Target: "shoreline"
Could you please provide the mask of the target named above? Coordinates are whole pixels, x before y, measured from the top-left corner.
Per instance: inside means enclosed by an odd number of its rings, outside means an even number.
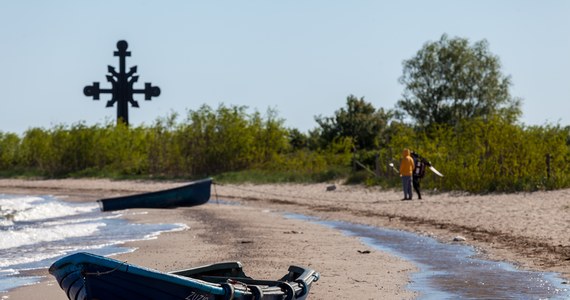
[[[228,185],[219,196],[228,197],[231,190],[238,190],[243,193],[235,199],[247,204],[274,207],[286,207],[290,210],[319,217],[325,220],[329,219],[409,231],[433,237],[442,242],[451,242],[455,236],[462,236],[466,238],[465,243],[473,246],[478,249],[485,259],[508,262],[522,269],[559,273],[567,282],[570,277],[570,236],[566,233],[570,225],[570,189],[531,193],[472,195],[456,193],[425,194],[424,200],[400,201],[401,196],[399,191],[388,191],[357,186],[338,186],[334,192],[325,192],[327,185],[323,184],[318,188],[301,185],[289,185],[280,187],[281,194],[275,194],[275,188],[270,185]],[[303,196],[297,196],[294,191],[302,191]]]
[[[134,252],[116,257],[151,268],[168,271],[225,260],[241,260],[248,275],[254,277],[273,278],[281,276],[278,270],[286,270],[287,266],[277,249],[293,253],[298,248],[306,249],[313,245],[319,245],[328,252],[347,258],[349,262],[323,257],[318,251],[305,261],[305,265],[316,269],[323,277],[311,289],[311,299],[323,299],[341,296],[337,293],[328,294],[324,291],[347,284],[346,277],[355,279],[349,287],[358,287],[364,300],[370,295],[379,295],[387,299],[412,299],[416,294],[405,289],[414,267],[409,263],[367,247],[358,240],[330,232],[326,229],[298,220],[284,219],[280,213],[287,212],[314,216],[324,220],[336,220],[409,231],[431,236],[443,242],[450,242],[457,234],[466,237],[466,243],[479,249],[482,256],[492,260],[507,261],[522,269],[559,273],[566,282],[570,276],[570,238],[566,233],[570,225],[570,190],[513,194],[475,195],[461,195],[452,193],[426,194],[422,201],[400,201],[400,192],[353,186],[336,185],[335,191],[325,191],[330,184],[234,185],[213,185],[210,204],[192,208],[181,208],[169,210],[148,210],[148,215],[131,217],[134,222],[160,222],[167,219],[187,224],[191,228],[185,232],[161,234],[156,240],[128,243],[124,246],[139,248]],[[179,186],[181,182],[121,181],[83,179],[49,180],[34,181],[3,179],[0,183],[0,192],[46,194],[57,196],[66,201],[92,201],[105,197],[151,191]],[[196,257],[157,262],[147,258],[152,255],[157,261],[163,252],[175,257],[184,257],[183,253],[171,246],[186,248],[191,253],[198,253]],[[31,299],[29,290],[39,289],[32,286],[18,289],[10,293],[10,299]],[[215,205],[216,199],[226,199],[242,204],[238,206]],[[356,250],[372,250],[372,255],[362,255]],[[364,261],[364,265],[355,267],[349,261]],[[220,224],[214,232],[208,227],[212,224]],[[56,287],[62,297],[45,299],[65,299],[63,292]],[[264,226],[251,226],[251,221],[259,222]],[[380,264],[384,273],[376,274]],[[342,275],[338,274],[337,268],[344,268]],[[192,241],[191,247],[181,240]],[[268,241],[277,248],[265,246]],[[303,264],[292,259],[288,263]],[[42,291],[50,283],[42,283]],[[381,288],[374,286],[376,282],[382,284]],[[263,236],[259,241],[252,237]]]
[[[320,280],[314,283],[310,293],[309,299],[353,298],[372,299],[378,297],[389,299],[415,299],[416,293],[406,289],[411,273],[417,270],[411,263],[386,253],[375,250],[365,245],[357,238],[344,235],[336,230],[307,222],[285,218],[282,209],[240,205],[217,205],[214,190],[209,204],[189,208],[141,210],[149,213],[124,216],[131,222],[150,223],[183,223],[189,226],[187,230],[162,233],[157,239],[129,242],[122,246],[137,248],[134,252],[116,255],[112,258],[161,271],[171,271],[223,261],[241,261],[248,276],[261,279],[276,279],[283,276],[290,265],[300,265],[314,269],[321,274]],[[178,186],[184,183],[89,180],[28,181],[0,180],[0,193],[44,195],[49,194],[65,201],[92,201],[104,197],[162,189]],[[7,299],[66,299],[65,294],[45,269],[34,272],[47,277],[38,284],[17,288],[1,295]]]

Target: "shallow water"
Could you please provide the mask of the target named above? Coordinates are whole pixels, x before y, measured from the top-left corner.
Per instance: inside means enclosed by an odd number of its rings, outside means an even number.
[[[409,288],[420,293],[420,299],[570,299],[570,291],[567,285],[561,284],[564,280],[554,273],[535,272],[520,270],[508,263],[491,261],[476,258],[477,252],[473,247],[457,243],[442,243],[432,238],[407,232],[336,221],[322,221],[318,219],[301,215],[289,214],[288,217],[318,223],[341,231],[348,235],[361,238],[363,242],[375,248],[403,258],[414,263],[419,267],[420,271],[412,275],[412,281]]]
[[[13,288],[38,282],[42,278],[35,276],[21,276],[22,271],[49,267],[55,260],[75,252],[84,251],[100,255],[111,255],[133,251],[133,249],[118,246],[122,242],[155,238],[161,232],[185,229],[186,225],[180,224],[132,224],[121,218],[125,212],[109,213],[101,212],[97,203],[68,203],[49,196],[20,196],[0,194],[0,293]]]

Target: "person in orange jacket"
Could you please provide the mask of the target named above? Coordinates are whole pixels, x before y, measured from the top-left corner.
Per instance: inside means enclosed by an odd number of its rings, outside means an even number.
[[[402,179],[403,188],[404,194],[404,200],[412,200],[412,177],[415,166],[414,165],[414,161],[410,154],[410,150],[406,148],[403,151],[402,155],[403,157],[401,161],[400,168],[400,175]]]

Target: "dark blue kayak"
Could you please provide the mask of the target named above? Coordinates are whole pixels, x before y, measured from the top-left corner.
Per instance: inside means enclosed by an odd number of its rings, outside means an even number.
[[[205,203],[210,199],[212,179],[208,178],[201,180],[192,182],[186,185],[175,188],[153,192],[133,195],[102,199],[98,200],[102,211],[109,211],[133,208],[162,208],[185,207],[200,205]]]
[[[239,262],[228,262],[209,265],[201,267],[167,273],[145,268],[108,258],[87,253],[77,253],[63,258],[57,261],[49,268],[49,272],[53,275],[70,300],[82,300],[161,299],[209,300],[230,299],[307,299],[312,282],[319,280],[319,274],[313,270],[295,266],[289,267],[288,273],[279,280],[255,280],[245,275]]]

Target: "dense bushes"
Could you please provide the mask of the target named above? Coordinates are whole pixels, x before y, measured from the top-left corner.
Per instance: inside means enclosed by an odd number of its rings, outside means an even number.
[[[26,174],[50,177],[79,176],[109,176],[118,177],[141,176],[173,178],[194,178],[229,172],[257,169],[285,173],[291,171],[291,176],[299,175],[305,178],[317,178],[334,166],[347,163],[338,157],[345,155],[341,150],[316,152],[306,150],[292,151],[289,141],[290,134],[274,111],[269,110],[264,117],[259,113],[248,114],[245,107],[219,105],[217,111],[205,105],[196,111],[189,111],[184,120],[178,123],[179,116],[175,114],[156,120],[151,126],[127,127],[110,123],[103,125],[87,126],[83,124],[61,125],[51,129],[33,128],[25,132],[21,138],[13,134],[0,133],[0,167],[3,175]]]
[[[21,136],[0,132],[0,172],[3,176],[30,175],[49,177],[90,176],[176,178],[197,178],[205,176],[214,176],[228,180],[283,181],[318,181],[348,178],[352,181],[395,187],[399,185],[399,177],[387,164],[391,162],[398,166],[402,149],[411,148],[430,160],[446,176],[441,178],[429,173],[423,183],[426,189],[461,190],[473,192],[516,191],[529,191],[570,187],[570,129],[557,126],[527,126],[515,125],[498,118],[464,120],[456,126],[434,126],[428,131],[422,131],[400,122],[393,122],[385,127],[379,149],[357,149],[351,137],[338,137],[326,145],[315,148],[312,140],[316,137],[285,128],[275,112],[270,110],[263,116],[259,113],[247,114],[245,107],[220,105],[216,110],[205,105],[196,111],[189,111],[183,119],[175,114],[157,120],[149,126],[129,127],[111,124],[89,126],[80,123],[69,126],[58,125],[50,129],[31,128]]]
[[[16,167],[18,151],[20,146],[20,138],[15,134],[7,133],[0,132],[0,170],[11,170]]]
[[[400,149],[407,146],[428,158],[446,176],[442,179],[433,177],[424,181],[424,186],[446,190],[461,190],[473,192],[516,191],[528,191],[570,187],[570,163],[569,158],[570,150],[567,140],[570,135],[570,129],[557,126],[534,126],[528,127],[510,124],[499,118],[491,118],[490,120],[476,119],[463,121],[456,127],[438,127],[429,132],[408,132],[409,136],[401,141],[392,141],[391,149]]]

